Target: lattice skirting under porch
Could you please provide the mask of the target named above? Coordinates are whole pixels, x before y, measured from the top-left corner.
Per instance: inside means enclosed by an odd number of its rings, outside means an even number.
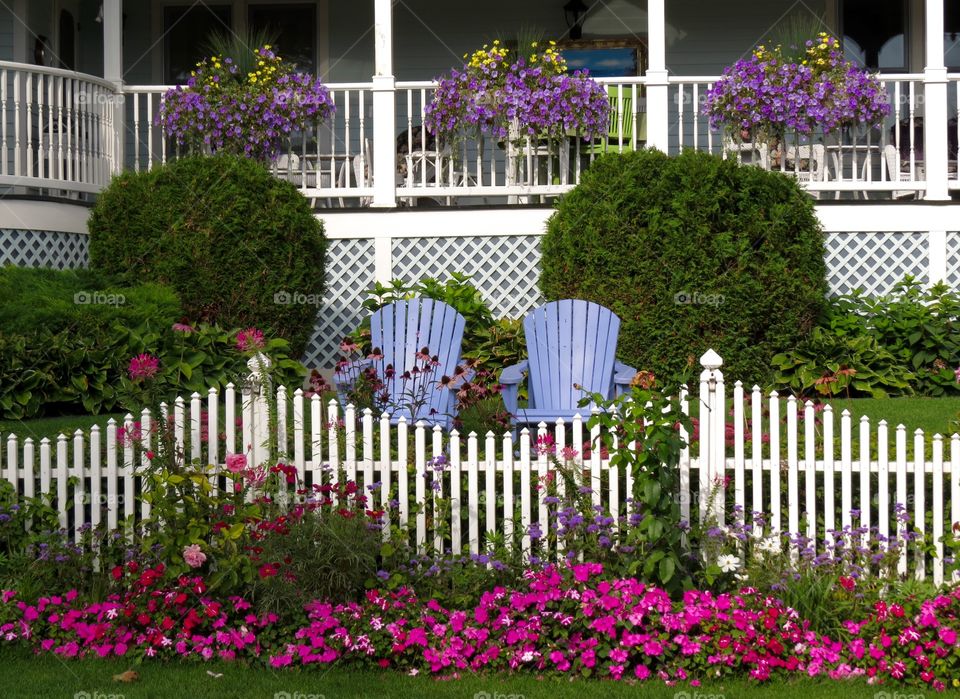
[[[89,259],[89,239],[86,234],[65,232],[0,228],[0,266],[11,264],[19,267],[67,269],[87,267]]]
[[[326,270],[327,289],[304,359],[308,366],[329,367],[337,360],[339,340],[361,321],[363,293],[377,281],[376,269],[409,282],[427,276],[446,279],[452,270],[472,275],[473,281],[498,317],[518,317],[543,302],[538,289],[541,233],[513,235],[427,237],[395,237],[380,249],[389,252],[389,264],[377,264],[374,237],[338,238],[330,241]],[[930,236],[925,232],[833,232],[826,235],[826,260],[831,294],[845,294],[857,289],[868,295],[885,294],[908,273],[925,282],[929,279],[931,251]],[[0,228],[0,264],[65,269],[88,266],[88,237],[82,234]],[[960,287],[960,231],[947,232],[945,258],[946,282]]]

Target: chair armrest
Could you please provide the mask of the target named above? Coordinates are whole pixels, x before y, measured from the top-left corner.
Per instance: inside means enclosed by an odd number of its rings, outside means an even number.
[[[513,416],[517,415],[518,409],[518,403],[519,385],[523,379],[524,372],[528,370],[529,364],[529,360],[523,360],[517,364],[504,368],[500,376],[499,381],[502,386],[501,393],[506,410]]]
[[[618,396],[626,392],[629,387],[632,380],[637,373],[636,369],[616,360],[614,370],[614,380],[615,396]]]

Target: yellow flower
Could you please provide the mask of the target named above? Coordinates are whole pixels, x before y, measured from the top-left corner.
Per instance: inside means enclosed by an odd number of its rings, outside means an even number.
[[[531,47],[534,48],[535,48],[538,46],[538,42],[535,41],[531,43]]]
[[[263,47],[264,50],[269,50],[273,47],[272,46],[268,44]]]

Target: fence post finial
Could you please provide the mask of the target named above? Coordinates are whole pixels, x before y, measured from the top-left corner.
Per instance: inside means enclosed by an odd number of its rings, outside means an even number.
[[[718,370],[723,364],[723,360],[717,352],[711,348],[700,357],[700,362],[703,367],[708,370]]]

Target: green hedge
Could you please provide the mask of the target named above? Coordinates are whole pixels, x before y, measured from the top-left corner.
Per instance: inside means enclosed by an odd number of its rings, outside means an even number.
[[[711,346],[723,356],[728,377],[749,382],[765,382],[772,372],[771,358],[806,337],[824,308],[827,289],[823,236],[809,198],[791,178],[692,150],[672,158],[651,149],[600,158],[584,173],[580,185],[560,200],[543,241],[541,288],[547,299],[582,298],[611,307],[622,319],[618,353],[624,361],[662,376],[679,374]]]
[[[225,327],[258,327],[288,340],[294,352],[301,354],[314,326],[323,292],[326,243],[322,227],[304,196],[291,184],[271,176],[262,165],[241,157],[225,156],[183,158],[147,172],[122,174],[101,194],[89,220],[91,265],[126,283],[152,281],[167,284],[176,290],[190,321],[215,323]]]
[[[179,304],[175,292],[156,283],[133,287],[108,287],[97,273],[3,268],[0,272],[0,291],[5,301],[0,307],[0,418],[14,419],[84,413],[102,413],[124,408],[122,385],[132,356],[150,353],[160,358],[160,387],[167,396],[184,395],[244,379],[247,356],[236,347],[236,331],[201,324],[189,332],[175,331],[172,324],[179,318]],[[273,359],[277,372],[275,380],[290,387],[300,387],[305,371],[300,363],[289,357],[289,345],[282,339],[268,340],[265,350]]]
[[[102,273],[85,269],[61,271],[49,269],[31,269],[6,266],[0,269],[0,333],[30,333],[44,330],[55,332],[64,330],[108,326],[117,320],[134,327],[150,320],[159,325],[170,325],[181,317],[182,311],[177,294],[168,287],[157,284],[142,284],[135,286],[116,286]]]

